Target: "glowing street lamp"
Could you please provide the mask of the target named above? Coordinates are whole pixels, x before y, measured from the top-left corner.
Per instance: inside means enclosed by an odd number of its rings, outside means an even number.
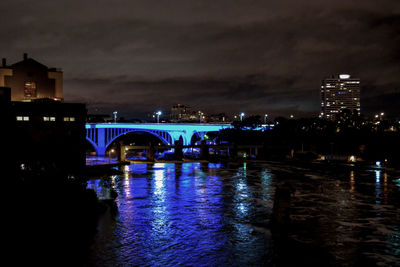
[[[156,116],[157,114],[157,123],[159,123],[159,118],[162,113],[161,111],[157,111]]]
[[[114,110],[113,115],[114,123],[118,122],[117,121],[117,113],[119,112],[115,111]]]
[[[243,117],[245,116],[245,113],[242,112],[240,115],[240,120],[243,121]]]
[[[115,151],[116,150],[113,149],[109,150],[108,155],[108,161],[110,164],[111,160],[112,155],[110,154],[113,154]]]
[[[265,114],[264,117],[264,124],[268,123],[267,122],[268,114]]]
[[[205,113],[199,112],[199,118],[200,124],[202,122],[202,118],[204,114]]]

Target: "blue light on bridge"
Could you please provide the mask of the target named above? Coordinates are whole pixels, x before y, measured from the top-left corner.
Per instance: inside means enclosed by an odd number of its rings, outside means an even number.
[[[169,145],[173,144],[176,141],[183,139],[183,145],[189,145],[194,135],[199,134],[203,134],[207,132],[217,132],[223,129],[230,128],[233,126],[226,124],[191,124],[155,123],[99,123],[95,124],[86,124],[85,126],[87,134],[86,133],[86,138],[94,147],[97,153],[97,155],[104,156],[105,152],[112,142],[122,135],[133,132],[147,132],[159,138],[164,144]]]

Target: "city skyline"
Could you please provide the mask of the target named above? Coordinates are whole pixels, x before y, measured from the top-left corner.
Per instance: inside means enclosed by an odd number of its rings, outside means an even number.
[[[294,114],[298,117],[318,115],[320,106],[319,95],[320,82],[325,77],[341,73],[347,73],[362,80],[361,95],[362,114],[367,115],[382,111],[397,116],[400,82],[397,77],[400,72],[399,55],[400,37],[400,8],[395,1],[383,1],[378,7],[375,1],[333,1],[321,3],[317,1],[302,3],[288,1],[272,4],[257,1],[235,4],[228,2],[203,2],[171,1],[167,3],[137,1],[133,2],[118,1],[111,6],[102,1],[94,7],[90,3],[42,1],[33,5],[28,1],[15,2],[1,1],[0,8],[5,11],[2,19],[7,23],[0,24],[0,32],[7,42],[0,44],[3,55],[10,64],[19,61],[24,52],[48,66],[62,67],[64,74],[64,93],[66,102],[87,102],[90,113],[109,113],[118,109],[118,114],[127,118],[142,117],[159,109],[167,111],[173,105],[180,103],[212,113],[225,112],[229,114],[261,114],[268,113],[272,117]]]

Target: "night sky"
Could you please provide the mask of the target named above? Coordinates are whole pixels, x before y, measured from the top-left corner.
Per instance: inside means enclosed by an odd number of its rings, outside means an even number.
[[[119,115],[129,118],[142,118],[158,109],[168,112],[173,104],[182,103],[207,113],[225,112],[229,115],[241,112],[248,114],[261,114],[268,113],[273,117],[294,114],[298,117],[316,115],[319,111],[319,90],[322,78],[339,73],[347,73],[362,80],[361,112],[365,114],[381,111],[398,116],[400,97],[400,0],[358,1],[343,0],[275,1],[215,1],[173,1],[119,1],[75,1],[69,0],[35,1],[1,0],[0,5],[1,57],[6,57],[9,64],[22,60],[23,53],[27,52],[29,56],[50,67],[61,67],[64,72],[64,96],[66,101],[86,102],[90,113],[108,113],[118,109]]]

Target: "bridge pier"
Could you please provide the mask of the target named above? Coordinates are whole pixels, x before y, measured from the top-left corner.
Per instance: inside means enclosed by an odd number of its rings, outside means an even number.
[[[151,143],[148,149],[146,149],[146,159],[150,161],[154,161],[155,159],[155,148]]]
[[[97,133],[97,156],[106,156],[106,146],[105,133],[105,129],[103,128],[98,128],[96,129]]]
[[[96,151],[96,155],[99,156],[105,157],[106,155],[106,147],[97,147]]]
[[[182,143],[181,144],[180,140],[178,140],[174,142],[174,159],[177,160],[182,160],[183,156],[183,152]]]
[[[208,159],[209,155],[209,146],[207,145],[205,140],[203,140],[201,141],[200,154],[200,159]]]

